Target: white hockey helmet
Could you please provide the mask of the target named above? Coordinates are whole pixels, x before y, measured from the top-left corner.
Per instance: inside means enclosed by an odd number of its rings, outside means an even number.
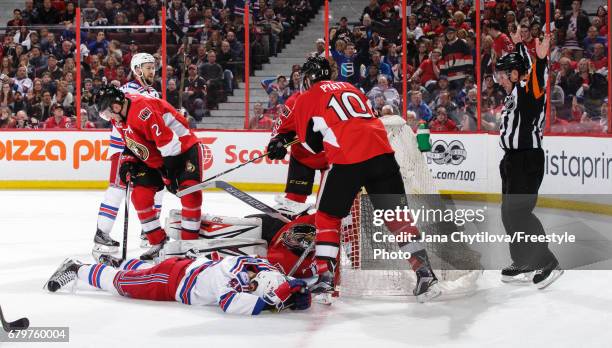
[[[136,68],[140,69],[143,64],[147,63],[151,63],[155,64],[156,63],[155,59],[151,54],[147,53],[137,53],[132,57],[131,62],[130,64],[132,73],[136,76],[141,77],[142,73],[142,71],[140,74],[136,72]]]
[[[275,289],[287,280],[284,275],[277,271],[260,271],[251,281],[251,283],[255,288],[252,293],[257,296],[262,297],[266,294]]]

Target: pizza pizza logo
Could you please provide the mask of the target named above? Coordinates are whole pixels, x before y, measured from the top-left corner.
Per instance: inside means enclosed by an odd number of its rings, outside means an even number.
[[[152,111],[148,108],[146,107],[139,113],[138,117],[143,121],[144,121],[148,120],[151,115],[152,115]]]

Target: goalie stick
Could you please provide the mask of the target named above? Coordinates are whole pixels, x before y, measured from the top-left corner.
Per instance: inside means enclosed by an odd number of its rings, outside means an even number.
[[[186,195],[208,187],[207,183],[224,175],[242,167],[248,164],[268,156],[268,151],[260,156],[254,158],[246,162],[234,167],[213,176],[205,180],[198,184],[191,186],[176,193],[176,196],[180,198]],[[284,145],[285,149],[290,146],[299,142],[300,140],[296,139]]]
[[[258,200],[252,196],[242,191],[230,184],[224,181],[215,181],[215,185],[214,187],[222,189],[234,197],[240,200],[250,206],[254,208],[259,210],[265,214],[280,220],[286,223],[288,223],[292,221],[275,209]]]
[[[5,332],[9,332],[19,330],[24,330],[28,329],[29,325],[29,319],[24,317],[19,319],[12,322],[7,322],[4,317],[1,307],[0,308],[0,319],[2,323],[2,326]]]

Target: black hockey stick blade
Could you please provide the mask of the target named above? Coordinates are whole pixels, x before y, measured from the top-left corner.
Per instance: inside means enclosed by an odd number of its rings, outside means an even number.
[[[7,332],[21,330],[25,330],[29,328],[29,319],[24,317],[19,319],[12,322],[7,322],[4,317],[1,307],[0,308],[0,320],[1,320],[4,331]]]
[[[215,181],[215,187],[222,189],[231,195],[252,207],[261,211],[270,216],[280,220],[288,224],[291,220],[284,216],[280,212],[273,208],[258,200],[252,196],[242,191],[230,184],[224,181]]]

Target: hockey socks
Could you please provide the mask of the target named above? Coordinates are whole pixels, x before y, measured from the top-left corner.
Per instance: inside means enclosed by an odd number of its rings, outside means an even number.
[[[162,242],[167,237],[161,226],[156,209],[154,207],[154,197],[156,192],[156,188],[143,186],[134,186],[134,190],[132,196],[132,202],[137,212],[137,214],[142,225],[143,232],[151,245],[156,245]]]
[[[97,224],[97,228],[108,235],[111,231],[113,226],[120,206],[125,196],[125,190],[117,187],[109,186],[105,192],[105,195],[99,209]]]
[[[193,240],[199,238],[199,232],[201,224],[201,215],[202,195],[202,191],[197,191],[181,197],[182,210],[181,213],[181,239],[186,240]],[[180,189],[183,189],[199,183],[194,180],[188,180],[181,183]]]
[[[90,286],[118,294],[113,283],[116,275],[119,271],[109,266],[102,264],[94,264],[92,265],[85,265],[79,268],[77,275],[78,279],[87,282]]]
[[[315,219],[315,224],[317,229],[315,239],[315,262],[318,275],[328,271],[334,272],[339,252],[340,237],[339,230],[341,223],[341,218],[335,217],[320,211],[317,211]]]

